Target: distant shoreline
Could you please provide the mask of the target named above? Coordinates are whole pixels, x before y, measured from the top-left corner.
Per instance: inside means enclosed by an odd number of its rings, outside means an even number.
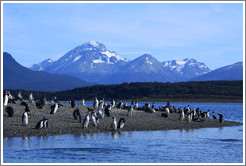
[[[23,126],[21,118],[24,111],[25,107],[18,104],[8,104],[15,110],[14,117],[7,117],[5,110],[3,113],[3,137],[17,137],[40,136],[58,135],[75,134],[97,133],[102,132],[109,132],[111,131],[109,127],[112,121],[112,116],[116,116],[117,122],[122,117],[126,119],[126,123],[123,129],[118,130],[121,131],[145,131],[168,130],[176,130],[174,129],[183,130],[217,127],[232,126],[237,126],[243,124],[239,122],[229,121],[224,121],[223,123],[219,123],[218,120],[211,119],[207,119],[203,122],[197,122],[193,121],[189,123],[185,121],[178,121],[179,114],[172,113],[168,118],[161,117],[161,112],[152,113],[148,113],[141,111],[134,111],[133,116],[128,118],[127,114],[127,110],[121,110],[114,108],[112,111],[111,117],[105,117],[104,119],[100,119],[100,122],[97,128],[93,126],[91,121],[88,129],[82,129],[82,123],[77,122],[73,117],[73,110],[76,108],[79,108],[83,120],[87,111],[87,106],[78,105],[74,108],[71,108],[70,104],[64,104],[64,107],[58,109],[57,113],[53,114],[50,114],[50,104],[45,105],[44,109],[39,109],[32,105],[30,107],[31,113],[31,117],[27,126]],[[49,121],[49,127],[44,129],[34,129],[37,123],[42,117],[46,117]]]

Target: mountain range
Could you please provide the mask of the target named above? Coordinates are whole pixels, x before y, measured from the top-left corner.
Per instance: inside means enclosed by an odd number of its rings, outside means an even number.
[[[5,52],[3,54],[3,88],[6,89],[18,89],[27,90],[48,91],[58,91],[72,89],[78,87],[88,86],[93,84],[87,82],[71,76],[54,74],[49,73],[42,71],[34,71],[27,68],[21,65],[17,62],[13,58],[9,53]]]
[[[70,75],[89,82],[94,82],[100,84],[116,84],[126,82],[177,82],[195,80],[215,80],[214,76],[210,78],[211,70],[204,63],[196,61],[195,59],[185,59],[181,61],[174,60],[162,62],[160,62],[150,54],[145,54],[131,61],[120,57],[116,52],[108,50],[102,43],[90,41],[74,48],[56,61],[48,59],[33,65],[30,69],[37,71],[45,71],[51,73]],[[228,74],[224,74],[220,73],[220,77],[215,77],[222,80],[241,80],[243,77],[239,74],[232,74],[238,70],[236,69],[229,73],[235,76],[230,78]],[[205,78],[201,77],[206,74],[210,74]],[[233,67],[237,68],[240,66],[233,66]],[[225,77],[221,77],[221,75],[226,75]],[[243,66],[241,62],[241,68]]]
[[[175,60],[160,62],[150,54],[144,54],[133,60],[128,60],[121,57],[115,52],[109,50],[101,43],[91,41],[76,47],[57,60],[47,59],[29,68],[23,67],[14,60],[11,55],[5,52],[3,57],[4,89],[19,89],[32,90],[55,91],[71,89],[78,87],[89,86],[93,84],[119,84],[125,82],[176,82],[197,81],[220,80],[243,80],[243,62],[239,62],[234,64],[222,67],[213,71],[207,67],[204,63],[196,61],[195,59],[186,59],[179,61]]]

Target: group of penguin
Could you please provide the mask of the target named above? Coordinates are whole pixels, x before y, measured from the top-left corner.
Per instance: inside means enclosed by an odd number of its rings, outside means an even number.
[[[105,115],[110,118],[112,108],[127,109],[128,111],[127,115],[132,116],[134,110],[143,111],[151,113],[158,111],[162,112],[161,116],[166,118],[172,113],[179,113],[179,120],[181,121],[185,119],[190,123],[191,121],[202,122],[207,118],[209,118],[209,110],[203,113],[199,108],[191,110],[190,106],[182,108],[175,107],[171,107],[170,103],[168,101],[166,106],[162,106],[158,108],[155,108],[155,104],[153,103],[151,108],[147,102],[143,107],[139,107],[137,101],[132,101],[130,106],[127,105],[127,103],[123,103],[122,100],[115,102],[113,99],[110,104],[104,102],[104,99],[99,101],[95,96],[93,103],[93,109],[87,107],[87,112],[82,123],[82,118],[79,110],[77,107],[73,112],[73,116],[75,120],[82,124],[82,128],[87,129],[91,120],[93,126],[97,127],[99,124],[99,119],[103,119]],[[28,95],[28,101],[24,100],[20,91],[16,98],[11,95],[9,91],[6,91],[4,97],[4,106],[8,106],[5,109],[9,117],[13,117],[14,111],[12,107],[6,105],[9,103],[15,103],[16,99],[21,101],[21,105],[25,106],[25,110],[22,116],[22,124],[26,126],[31,115],[30,106],[29,108],[29,103],[36,105],[37,108],[42,109],[47,102],[45,95],[42,98],[35,101],[34,100],[32,92]],[[120,118],[117,124],[117,118],[113,116],[112,118],[111,127],[112,130],[115,131],[124,127],[126,121],[125,118]],[[51,101],[50,114],[55,114],[59,108],[64,106],[55,98]],[[35,129],[48,128],[48,119],[44,117],[36,124]],[[75,100],[70,100],[71,107],[75,108],[76,104]],[[223,121],[223,115],[218,112],[219,118],[219,122],[222,123]],[[81,105],[85,106],[85,101],[83,98],[81,101]],[[212,111],[213,119],[217,119],[216,115]]]
[[[45,105],[47,101],[45,96],[41,99],[39,99],[35,101],[34,100],[32,92],[30,93],[28,97],[28,101],[25,100],[22,95],[20,91],[17,96],[18,97],[13,97],[10,93],[9,91],[6,91],[4,95],[4,106],[6,106],[5,111],[7,112],[8,116],[9,117],[13,117],[14,113],[14,109],[11,106],[7,106],[8,102],[9,103],[15,103],[16,105],[16,101],[20,101],[20,105],[25,106],[24,112],[22,115],[22,124],[23,126],[27,126],[28,125],[28,121],[31,116],[31,113],[29,104],[35,104],[37,108],[42,109],[44,105]],[[44,117],[42,117],[42,118],[37,124],[34,128],[37,129],[48,128],[48,119]]]
[[[74,119],[78,121],[80,123],[82,122],[82,128],[87,129],[88,129],[89,123],[91,121],[93,126],[98,127],[99,123],[99,119],[103,119],[105,115],[108,117],[112,116],[111,115],[112,105],[113,107],[112,103],[110,104],[106,104],[108,103],[104,102],[104,99],[99,101],[96,97],[95,99],[94,97],[93,108],[91,108],[87,107],[87,112],[85,118],[83,119],[83,123],[82,120],[81,115],[79,109],[77,108],[73,111],[73,115]],[[126,121],[125,118],[120,118],[117,124],[117,120],[116,117],[113,116],[112,119],[111,125],[109,126],[113,131],[117,131],[117,129],[122,129],[124,126]],[[70,103],[72,108],[76,107],[74,106],[76,105],[74,100],[71,100]],[[85,105],[84,99],[82,99],[81,104],[84,105]]]

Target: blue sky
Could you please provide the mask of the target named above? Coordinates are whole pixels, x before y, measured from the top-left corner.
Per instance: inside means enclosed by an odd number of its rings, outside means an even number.
[[[77,46],[91,40],[103,43],[107,49],[117,52],[122,57],[132,60],[140,56],[145,53],[151,54],[161,62],[174,59],[179,60],[186,58],[193,58],[206,64],[209,68],[214,69],[243,60],[243,3],[133,3],[87,3],[89,4],[78,3],[3,3],[3,51],[9,52],[19,63],[25,66],[30,66],[48,58],[55,60]]]

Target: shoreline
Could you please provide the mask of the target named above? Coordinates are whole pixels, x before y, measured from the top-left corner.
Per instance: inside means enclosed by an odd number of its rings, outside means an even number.
[[[243,125],[243,123],[231,121],[224,121],[223,123],[219,123],[218,120],[211,119],[207,119],[203,122],[197,122],[193,121],[189,123],[185,121],[178,121],[179,114],[173,113],[172,112],[168,118],[161,117],[161,112],[157,111],[156,113],[148,113],[141,111],[134,111],[133,116],[128,118],[127,114],[127,110],[122,110],[114,108],[112,110],[111,117],[106,117],[100,120],[98,127],[94,127],[90,121],[88,129],[82,129],[82,123],[80,123],[73,118],[73,110],[78,107],[79,109],[83,120],[87,111],[87,106],[78,105],[73,108],[68,104],[62,104],[65,105],[61,108],[58,108],[58,111],[54,114],[50,114],[50,104],[46,104],[43,109],[37,109],[35,105],[30,105],[31,116],[29,120],[29,124],[23,127],[21,118],[25,108],[25,107],[18,104],[7,104],[14,109],[15,112],[13,117],[7,117],[7,114],[4,110],[3,115],[3,138],[14,137],[45,136],[56,135],[79,134],[93,133],[106,132],[111,132],[110,127],[112,120],[112,116],[115,116],[118,122],[121,117],[125,118],[126,122],[124,128],[117,130],[122,132],[129,131],[146,131],[169,130],[187,130],[192,129],[221,127],[232,126],[236,126]],[[49,121],[49,127],[42,129],[34,129],[37,123],[42,117],[46,117]]]

